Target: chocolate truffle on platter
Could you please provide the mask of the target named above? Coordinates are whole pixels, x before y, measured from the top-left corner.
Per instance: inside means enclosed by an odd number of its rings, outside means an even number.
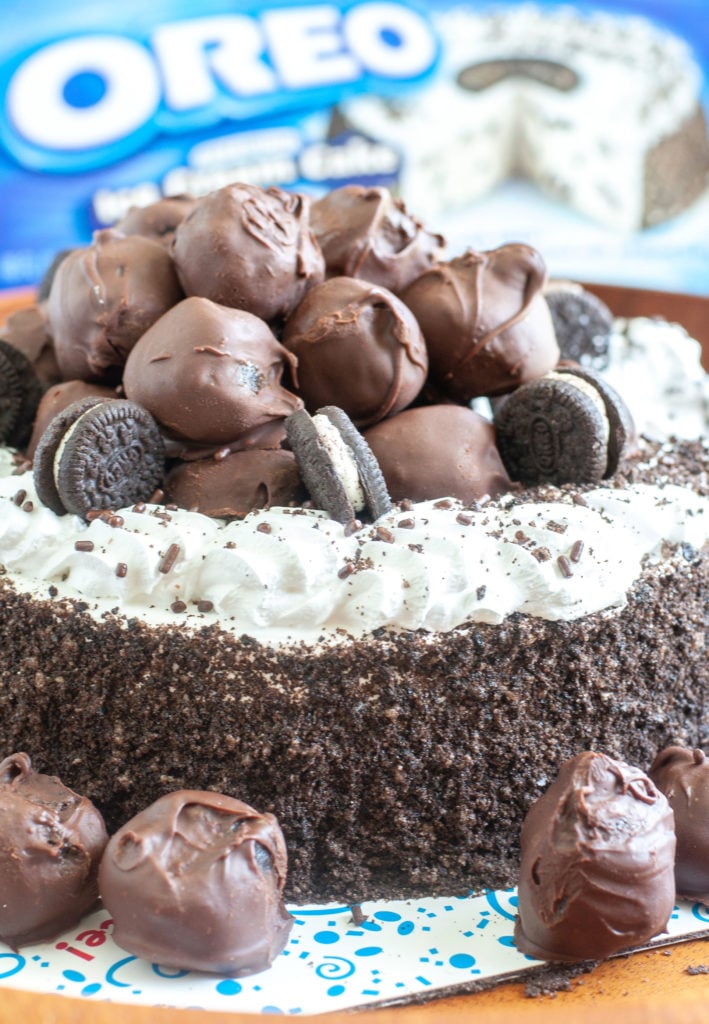
[[[239,800],[212,792],[184,790],[170,793],[136,815],[111,838],[100,866],[99,883],[101,896],[114,921],[113,937],[119,946],[140,957],[163,966],[241,976],[265,970],[283,948],[293,923],[281,900],[287,869],[287,852],[282,833],[273,814],[261,814]]]
[[[518,916],[515,926],[515,944],[520,951],[538,959],[565,961],[596,960],[643,943],[665,930],[675,901],[674,870],[675,838],[673,813],[665,797],[641,770],[597,752],[586,751],[565,762],[551,786],[531,807],[522,825]]]
[[[89,800],[76,794],[57,778],[34,771],[27,753],[17,753],[0,761],[0,939],[13,947],[52,938],[75,924],[96,902],[98,895],[97,875],[99,862],[108,838],[102,816]]]
[[[302,503],[306,496],[293,452],[278,449],[272,450],[252,450],[238,451],[220,459],[204,459],[182,463],[171,469],[164,483],[165,499],[183,508],[196,511],[211,517],[243,517],[253,510]]]
[[[408,213],[402,200],[396,199],[384,187],[368,188],[357,185],[348,185],[332,191],[312,204],[311,225],[324,255],[328,275],[360,278],[398,293],[439,259],[445,242],[441,236],[428,232],[421,223]]]
[[[709,904],[709,759],[702,750],[672,746],[661,751],[654,760],[649,773],[654,783],[666,797],[674,812],[677,843],[675,866],[676,887],[678,894]]]
[[[172,247],[176,228],[194,207],[198,199],[183,195],[176,195],[163,198],[145,206],[132,206],[120,220],[114,225],[114,229],[126,235],[138,235],[149,238],[164,246],[169,251]]]
[[[470,408],[449,404],[413,407],[379,423],[365,432],[365,438],[379,463],[393,501],[403,500],[422,501],[444,497],[454,497],[467,504],[486,496],[494,497],[514,489],[514,485],[507,475],[496,447],[494,429],[491,423]]]
[[[190,297],[173,307],[144,334],[129,356],[123,376],[125,395],[149,410],[165,431],[175,437],[211,445],[226,445],[245,434],[271,421],[282,419],[303,403],[297,397],[282,387],[280,382],[285,362],[293,358],[278,342],[266,323],[249,312],[219,305],[206,298]]]
[[[173,252],[180,280],[187,295],[205,297],[223,305],[248,311],[270,322],[287,316],[311,286],[324,278],[324,259],[309,225],[310,201],[308,197],[274,187],[266,189],[253,185],[235,183],[204,196],[177,228]]]
[[[95,233],[92,246],[75,250],[65,257],[57,269],[48,299],[47,309],[50,331],[54,339],[56,356],[63,379],[82,379],[117,385],[126,358],[136,341],[161,315],[183,298],[172,259],[160,244],[137,235],[125,236],[108,228]]]
[[[558,363],[559,351],[550,312],[542,293],[547,272],[541,256],[531,246],[510,244],[488,252],[467,251],[461,256],[428,270],[400,294],[418,320],[428,346],[431,382],[445,397],[465,404],[475,397],[500,395],[550,371]]]
[[[334,404],[343,409],[358,427],[368,426],[407,407],[418,395],[426,379],[428,360],[425,343],[417,322],[408,308],[387,289],[348,277],[334,277],[312,288],[287,320],[282,342],[298,359],[292,373],[296,389],[311,413],[324,405]]]

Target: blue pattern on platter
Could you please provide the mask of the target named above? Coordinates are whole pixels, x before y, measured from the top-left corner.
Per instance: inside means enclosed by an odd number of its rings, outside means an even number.
[[[286,947],[268,971],[238,980],[149,964],[117,947],[111,936],[112,923],[105,911],[97,910],[72,931],[50,943],[33,945],[16,953],[0,943],[0,986],[119,1002],[243,1012],[295,1015],[350,1008],[460,985],[474,980],[530,970],[537,962],[515,950],[513,932],[517,900],[515,889],[473,896],[405,901],[381,901],[361,904],[364,921],[346,905],[289,907],[295,922]],[[709,906],[680,900],[673,912],[667,934],[656,945],[709,928]]]

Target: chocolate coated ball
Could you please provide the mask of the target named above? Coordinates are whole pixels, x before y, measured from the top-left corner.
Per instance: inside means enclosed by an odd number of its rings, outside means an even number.
[[[465,404],[477,396],[502,394],[553,369],[560,356],[550,313],[542,292],[546,277],[545,265],[538,253],[527,245],[511,244],[488,252],[467,251],[461,256],[427,271],[401,293],[401,298],[412,310],[419,322],[428,346],[431,381],[445,397]]]
[[[293,922],[283,905],[281,897],[286,876],[287,852],[277,820],[270,814],[261,815],[242,801],[207,791],[176,791],[161,798],[135,816],[111,838],[101,864],[99,883],[101,896],[114,921],[113,937],[119,946],[142,958],[165,966],[239,976],[265,970],[284,946]]]
[[[205,297],[223,305],[248,311],[269,322],[286,316],[302,298],[308,288],[322,280],[324,275],[324,259],[310,228],[308,197],[274,188],[265,189],[245,184],[233,184],[204,196],[177,228],[173,250],[179,276],[186,294]]]
[[[490,422],[469,408],[451,404],[426,406],[408,409],[366,430],[365,438],[377,459],[393,501],[404,500],[421,501],[444,497],[455,497],[468,504],[485,496],[493,497],[513,489],[496,447],[494,429]]]
[[[108,838],[101,815],[89,800],[76,794],[55,777],[35,772],[26,753],[18,753],[5,758],[0,764],[0,939],[13,947],[52,938],[74,925],[95,903],[98,895],[97,876],[99,862]]]
[[[522,856],[518,889],[519,915],[514,929],[517,949],[539,959],[570,961],[605,958],[625,948],[642,944],[665,929],[675,902],[674,867],[675,839],[673,813],[665,797],[642,771],[600,753],[587,751],[567,761],[546,793],[532,805],[523,824],[521,836]]]
[[[311,289],[287,321],[282,342],[297,357],[297,370],[292,371],[297,389],[309,411],[314,412],[322,406],[335,405],[343,409],[358,427],[368,426],[405,408],[415,399],[424,384],[428,367],[426,348],[419,326],[408,308],[387,289],[348,277],[335,277]]]

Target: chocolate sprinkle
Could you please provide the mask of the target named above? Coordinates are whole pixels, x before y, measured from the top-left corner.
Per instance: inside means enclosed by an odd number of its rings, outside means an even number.
[[[166,574],[170,572],[180,554],[180,546],[176,543],[171,544],[161,562],[159,568],[159,572]]]
[[[563,576],[567,578],[570,578],[574,575],[568,558],[561,554],[557,559],[558,566]]]

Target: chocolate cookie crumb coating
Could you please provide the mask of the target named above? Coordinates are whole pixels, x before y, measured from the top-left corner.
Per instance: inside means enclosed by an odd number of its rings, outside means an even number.
[[[702,750],[672,746],[661,751],[654,760],[649,773],[654,783],[667,798],[674,813],[677,844],[675,868],[677,894],[709,904],[709,759]]]
[[[17,753],[0,761],[0,939],[15,948],[24,944],[49,939],[71,927],[92,907],[98,896],[97,875],[99,862],[108,838],[101,815],[91,802],[62,784],[58,778],[35,772],[26,753]]]
[[[675,835],[673,813],[665,797],[641,770],[603,754],[587,751],[564,763],[551,787],[531,807],[522,826],[521,843],[522,856],[518,889],[519,913],[515,927],[515,942],[519,950],[538,959],[573,961],[604,958],[626,948],[643,943],[665,929],[675,900],[674,875]]]
[[[190,297],[174,307],[145,333],[131,353],[125,368],[123,384],[126,395],[149,410],[168,433],[174,437],[206,444],[226,445],[253,430],[275,420],[280,420],[303,403],[280,385],[284,362],[293,358],[278,342],[266,323],[249,312],[220,305],[206,298]]]
[[[179,464],[169,471],[164,487],[166,500],[186,509],[195,510],[209,516],[242,518],[252,510],[302,503],[306,496],[293,452],[277,450],[250,450],[233,453],[222,459],[203,459]]]
[[[180,280],[187,295],[201,296],[223,305],[247,311],[267,321],[279,320],[291,311],[311,286],[322,281],[324,274],[324,259],[309,225],[310,200],[306,197],[276,188],[263,189],[249,184],[233,184],[204,196],[177,228],[173,252]]]
[[[99,882],[101,896],[114,920],[113,937],[119,946],[142,958],[165,966],[237,976],[252,974],[266,969],[285,945],[293,920],[285,909],[281,896],[286,879],[287,855],[282,833],[273,814],[260,814],[240,800],[211,792],[184,790],[168,794],[137,814],[111,838],[100,867]]]
[[[369,188],[357,185],[348,185],[332,191],[314,203],[311,210],[311,225],[324,255],[328,275],[360,278],[398,293],[435,263],[444,245],[442,236],[428,232],[419,221],[408,213],[404,204],[383,187]]]
[[[282,343],[297,357],[297,369],[293,370],[294,382],[309,411],[314,412],[323,405],[335,404],[346,412],[358,427],[368,426],[407,407],[417,396],[424,384],[428,368],[426,346],[417,321],[408,308],[387,289],[348,277],[335,277],[311,289],[286,322]]]
[[[422,501],[443,497],[455,497],[466,503],[476,501],[486,495],[492,497],[513,489],[514,485],[508,476],[496,446],[494,428],[485,418],[470,409],[455,405],[434,405],[408,409],[366,430],[365,437],[380,466],[393,502],[403,500]]]
[[[183,297],[171,257],[160,244],[137,235],[129,236],[108,229],[96,232],[91,246],[71,252],[57,268],[48,300],[47,309],[50,331],[54,339],[56,356],[63,379],[81,379],[113,384],[120,382],[121,371],[128,354],[140,336],[165,312]]]
[[[447,398],[465,403],[478,396],[503,394],[525,382],[545,374],[558,363],[559,351],[549,309],[541,293],[547,276],[542,257],[533,249],[523,244],[510,244],[488,252],[467,251],[461,256],[427,271],[401,293],[401,298],[411,309],[418,320],[427,343],[432,384]]]

